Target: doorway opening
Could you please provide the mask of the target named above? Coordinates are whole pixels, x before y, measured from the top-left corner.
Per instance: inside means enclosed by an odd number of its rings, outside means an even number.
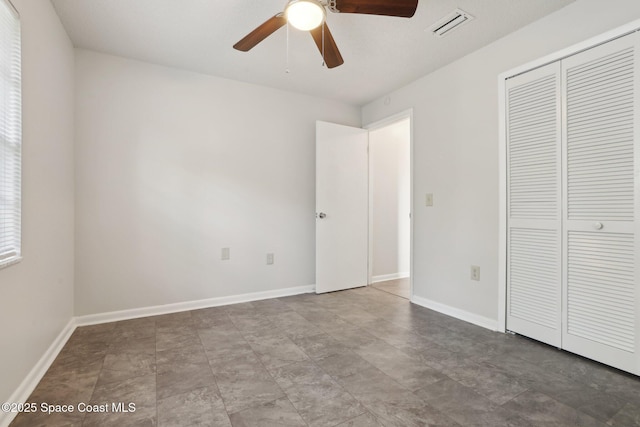
[[[411,117],[409,112],[367,126],[369,133],[369,284],[375,288],[407,299],[411,298],[411,167]]]
[[[411,218],[413,194],[412,177],[413,164],[412,113],[411,109],[361,128],[320,121],[316,121],[316,277],[315,292],[319,294],[371,285],[404,298],[413,299],[413,283],[411,277],[413,269],[412,242],[413,228]]]

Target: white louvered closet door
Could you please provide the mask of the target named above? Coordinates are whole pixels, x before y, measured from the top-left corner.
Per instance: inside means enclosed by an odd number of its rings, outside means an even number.
[[[507,329],[559,347],[561,343],[561,151],[560,63],[555,63],[507,80],[506,92],[507,156],[507,204],[508,208],[507,253]]]
[[[563,163],[567,169],[562,181],[565,192],[563,215],[563,255],[564,259],[563,294],[564,305],[562,347],[567,350],[640,375],[640,289],[638,228],[640,165],[639,159],[640,83],[638,44],[640,34],[636,33],[562,60],[563,110]]]

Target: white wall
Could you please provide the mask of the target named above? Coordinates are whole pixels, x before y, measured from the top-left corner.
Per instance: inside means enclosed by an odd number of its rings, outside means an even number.
[[[497,75],[510,69],[640,18],[640,2],[636,0],[578,0],[566,7],[390,94],[390,103],[386,105],[382,98],[363,107],[363,123],[370,123],[414,107],[414,295],[493,320],[498,318],[498,94]],[[469,271],[472,264],[481,266],[481,282],[471,281]],[[424,207],[424,193],[434,193],[434,208]]]
[[[409,274],[410,262],[410,119],[405,119],[369,132],[369,142],[372,207],[372,244],[373,248],[372,273],[374,281],[381,276],[395,275],[404,277]]]
[[[144,63],[83,50],[76,50],[76,315],[82,315],[307,285],[315,283],[315,120],[360,125],[360,109],[340,103]],[[222,247],[231,247],[231,261],[220,261]],[[275,252],[275,265],[266,266],[266,252]]]
[[[0,349],[0,402],[6,402],[73,316],[74,246],[74,228],[73,115],[74,71],[73,48],[49,1],[12,0],[21,15],[22,33],[23,109],[22,244],[23,262],[0,270],[0,324],[2,328],[2,339]]]

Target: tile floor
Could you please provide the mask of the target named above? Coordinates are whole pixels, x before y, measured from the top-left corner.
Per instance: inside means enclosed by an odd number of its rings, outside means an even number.
[[[91,412],[19,414],[11,426],[353,426],[624,426],[640,426],[640,379],[521,337],[495,333],[414,305],[406,300],[370,287],[322,295],[310,294],[78,328],[28,401],[37,403],[109,405],[110,413]],[[114,412],[111,403],[135,404],[135,412]]]
[[[371,286],[377,289],[406,299],[410,299],[410,278],[404,278],[398,279],[385,281],[376,283]]]

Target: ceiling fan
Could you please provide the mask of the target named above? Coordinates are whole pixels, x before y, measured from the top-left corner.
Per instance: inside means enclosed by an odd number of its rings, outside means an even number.
[[[333,37],[326,23],[326,12],[364,14],[412,18],[417,8],[418,0],[289,0],[283,11],[270,18],[247,35],[233,46],[237,50],[247,52],[287,23],[303,31],[309,31],[319,50],[327,67],[332,68],[342,65],[344,61]]]

